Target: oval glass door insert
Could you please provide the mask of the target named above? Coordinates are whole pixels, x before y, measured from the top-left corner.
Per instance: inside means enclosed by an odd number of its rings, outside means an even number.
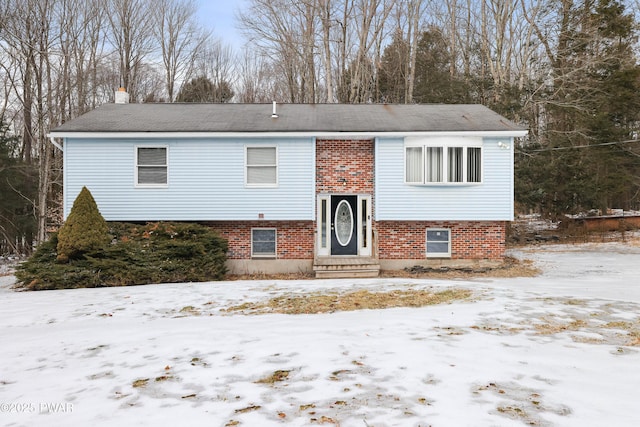
[[[345,200],[341,200],[336,208],[335,217],[335,232],[338,243],[342,246],[346,246],[351,240],[353,233],[353,225],[354,221],[353,214],[350,204]]]

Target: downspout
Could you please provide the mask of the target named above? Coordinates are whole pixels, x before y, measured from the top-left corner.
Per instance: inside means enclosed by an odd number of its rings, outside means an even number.
[[[63,146],[62,146],[55,141],[55,137],[48,135],[51,143],[57,148],[61,151],[64,152],[64,150]]]
[[[56,138],[50,135],[46,135],[49,137],[51,144],[58,149],[63,153],[63,174],[62,197],[62,217],[63,223],[66,219],[65,205],[66,197],[66,175],[65,173],[66,169],[65,164],[66,160],[66,156],[64,154],[64,147],[57,142],[56,143]]]

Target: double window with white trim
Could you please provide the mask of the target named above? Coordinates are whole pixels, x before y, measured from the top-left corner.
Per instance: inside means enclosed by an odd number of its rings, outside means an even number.
[[[405,138],[405,183],[414,185],[482,183],[482,140],[478,138],[448,138],[444,137],[432,138],[416,138]]]

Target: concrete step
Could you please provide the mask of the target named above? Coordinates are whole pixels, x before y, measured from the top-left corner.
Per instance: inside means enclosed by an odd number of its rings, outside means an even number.
[[[347,278],[376,277],[379,275],[380,266],[377,259],[365,257],[323,257],[315,259],[313,268],[316,278]]]

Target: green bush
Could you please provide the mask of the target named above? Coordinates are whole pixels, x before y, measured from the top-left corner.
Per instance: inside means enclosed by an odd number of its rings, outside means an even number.
[[[225,264],[226,260],[227,242],[208,227],[190,223],[151,223],[144,225],[117,223],[108,223],[108,232],[113,238],[112,242],[99,248],[87,251],[63,263],[57,262],[58,257],[59,237],[55,235],[48,241],[40,245],[30,259],[23,263],[15,273],[21,287],[31,290],[57,289],[70,288],[137,285],[155,283],[186,282],[197,282],[224,279],[226,272]]]
[[[108,227],[106,222],[100,213],[93,197],[87,188],[83,187],[76,199],[73,205],[68,217],[60,229],[58,234],[57,255],[58,262],[66,262],[70,259],[76,259],[81,258],[83,254],[98,250],[106,245],[111,239],[108,233]]]

